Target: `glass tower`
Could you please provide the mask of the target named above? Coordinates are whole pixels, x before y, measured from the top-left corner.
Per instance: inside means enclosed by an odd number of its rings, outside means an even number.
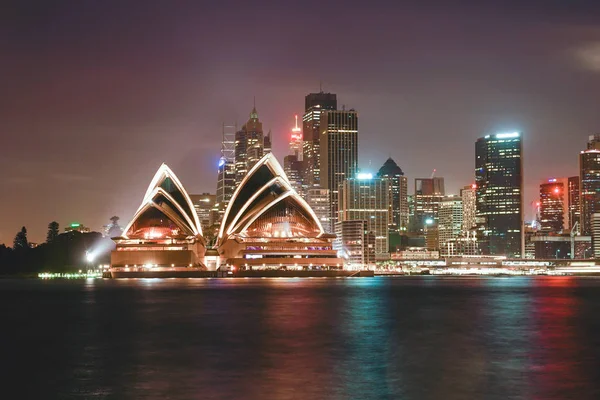
[[[509,257],[518,258],[523,256],[524,239],[523,232],[523,180],[522,147],[521,132],[501,133],[486,136],[477,140],[475,147],[476,151],[475,174],[477,189],[477,219],[481,254],[489,255],[505,255]]]

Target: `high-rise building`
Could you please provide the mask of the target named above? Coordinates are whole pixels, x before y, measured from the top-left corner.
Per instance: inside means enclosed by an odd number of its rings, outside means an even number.
[[[425,222],[430,219],[437,222],[439,205],[445,196],[444,177],[434,177],[430,178],[415,178],[414,205],[414,216],[411,230],[415,232],[422,232],[425,228]]]
[[[547,181],[540,184],[540,194],[539,223],[540,225],[539,230],[546,233],[562,233],[570,228],[569,180],[571,178],[552,178]]]
[[[600,259],[600,213],[593,213],[591,216],[590,226],[591,226],[592,245],[593,253],[593,258]]]
[[[389,180],[390,197],[390,232],[398,232],[407,230],[409,219],[408,192],[408,185],[407,180],[402,170],[392,158],[388,158],[378,172],[378,177]]]
[[[461,198],[457,196],[448,196],[440,202],[438,211],[439,215],[437,224],[440,255],[457,255],[456,240],[463,236],[463,202]]]
[[[209,227],[214,224],[220,221],[214,221],[214,214],[212,211],[216,203],[216,195],[208,193],[203,193],[199,195],[194,195],[190,194],[189,196],[192,203],[201,226],[203,232],[208,231]]]
[[[321,223],[325,231],[330,234],[334,232],[334,230],[331,221],[331,198],[329,189],[308,188],[306,191],[306,201],[312,209]]]
[[[217,181],[216,202],[219,206],[220,210],[224,211],[235,190],[236,185],[235,182],[236,177],[235,164],[235,139],[237,128],[235,125],[227,125],[223,124],[222,131],[222,136],[221,157],[219,161],[217,173]]]
[[[473,231],[476,227],[476,185],[472,184],[471,186],[466,186],[460,191],[460,195],[462,200],[463,212],[463,232],[468,232]]]
[[[573,229],[576,224],[580,228],[581,205],[580,198],[580,176],[568,177],[568,191],[569,217],[569,230]]]
[[[360,174],[355,178],[350,178],[345,180],[339,187],[339,221],[359,220],[363,220],[367,221],[367,230],[375,235],[375,252],[377,260],[389,260],[389,180],[378,178],[374,178],[369,174]]]
[[[520,257],[524,254],[523,184],[522,147],[521,134],[517,132],[488,135],[477,140],[476,145],[475,174],[477,189],[477,214],[480,252],[486,255],[505,255],[509,257]]]
[[[249,119],[235,135],[235,154],[236,186],[238,186],[252,166],[261,159],[265,152],[265,139],[262,124],[260,121],[255,106],[250,114]],[[270,136],[267,140],[268,148],[270,148]]]
[[[291,131],[290,140],[289,144],[290,154],[295,156],[298,162],[303,160],[303,142],[302,129],[298,125],[298,115],[295,115],[295,127]]]
[[[592,232],[592,214],[596,213],[600,213],[600,134],[590,136],[588,141],[587,150],[581,152],[579,157],[580,179],[580,209],[581,207],[580,218],[581,230],[583,235],[590,235]]]
[[[287,176],[289,181],[294,189],[299,194],[304,197],[303,177],[304,167],[303,162],[298,160],[296,155],[292,154],[284,157],[284,170]]]
[[[331,198],[331,216],[333,225],[338,220],[338,193],[339,187],[346,179],[354,177],[358,171],[358,115],[356,111],[352,110],[325,110],[321,114],[320,128],[321,132],[320,145],[320,184],[322,188],[330,190]]]
[[[360,269],[366,267],[371,267],[375,266],[375,236],[373,232],[369,230],[368,224],[366,220],[349,220],[336,223],[335,228],[336,238],[333,243],[334,247],[340,257],[346,260],[345,265],[350,268]]]
[[[303,160],[305,163],[305,177],[308,187],[320,187],[320,123],[322,110],[337,110],[337,94],[320,92],[318,93],[310,93],[305,98],[305,112],[303,116]]]

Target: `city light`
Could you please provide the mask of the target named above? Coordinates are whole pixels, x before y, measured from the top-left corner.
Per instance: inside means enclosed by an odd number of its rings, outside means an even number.
[[[90,263],[94,261],[95,257],[93,253],[88,251],[85,256],[86,260],[86,261]]]
[[[431,218],[429,218],[425,220],[425,224],[428,225],[432,225],[434,222],[435,221]]]
[[[496,135],[496,138],[499,139],[516,138],[520,136],[520,133],[518,132],[512,132],[510,133],[500,133]]]
[[[373,177],[374,176],[370,173],[358,173],[356,176],[357,179],[364,180],[372,179]]]

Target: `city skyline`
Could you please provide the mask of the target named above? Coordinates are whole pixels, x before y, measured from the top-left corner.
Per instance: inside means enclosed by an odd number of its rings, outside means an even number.
[[[338,103],[357,110],[360,118],[359,167],[374,173],[390,155],[410,179],[428,177],[433,169],[446,180],[447,193],[458,193],[460,188],[473,182],[473,141],[488,132],[523,131],[526,218],[531,219],[529,203],[537,198],[539,183],[551,177],[578,175],[577,157],[589,136],[600,132],[599,100],[595,96],[600,88],[600,69],[595,54],[600,35],[591,24],[599,8],[548,6],[542,16],[512,4],[495,16],[491,7],[482,5],[477,10],[487,22],[512,22],[502,35],[477,37],[486,28],[473,22],[459,29],[473,11],[463,7],[450,8],[452,19],[414,7],[399,16],[416,32],[411,41],[395,41],[393,55],[384,44],[397,34],[364,27],[349,33],[340,47],[341,60],[351,60],[343,51],[356,44],[371,66],[346,64],[342,69],[299,62],[307,45],[298,40],[301,32],[292,28],[280,40],[267,29],[255,31],[247,41],[232,33],[214,44],[200,43],[215,58],[208,70],[197,67],[204,58],[191,50],[193,41],[219,26],[198,24],[199,19],[226,15],[222,5],[200,11],[191,6],[187,18],[184,11],[164,13],[156,4],[140,16],[130,38],[108,50],[97,28],[84,26],[90,18],[111,27],[110,38],[128,33],[127,23],[136,11],[124,9],[123,19],[110,22],[110,1],[99,11],[92,4],[50,8],[44,21],[26,19],[16,7],[12,21],[0,28],[16,40],[7,50],[4,77],[15,77],[5,83],[7,104],[0,112],[6,134],[0,154],[3,186],[12,188],[0,195],[6,211],[1,212],[0,243],[10,244],[16,232],[25,224],[33,241],[42,241],[49,221],[58,220],[62,227],[76,220],[97,231],[115,214],[124,219],[133,214],[141,199],[136,197],[146,185],[145,176],[164,162],[174,166],[191,193],[215,192],[216,168],[220,156],[222,123],[238,122],[241,127],[251,109],[253,95],[266,133],[272,129],[274,153],[281,162],[287,151],[290,121],[295,114],[302,115],[304,96],[319,89],[338,94]],[[242,70],[223,63],[250,56],[253,45],[260,53]],[[351,5],[344,13],[364,11],[390,24],[385,14]],[[147,67],[158,55],[169,56],[170,62]],[[228,43],[234,45],[225,61],[218,61]],[[241,6],[230,18],[237,20],[248,10]],[[48,34],[33,38],[26,34],[33,28]],[[267,15],[282,10],[260,7],[256,11]],[[14,71],[32,68],[34,79]],[[461,46],[449,45],[444,36],[460,40]],[[67,22],[59,27],[47,22],[54,18]],[[88,56],[87,48],[99,49],[99,55]],[[428,30],[431,23],[440,22],[436,33]],[[168,32],[176,22],[183,32]],[[310,37],[325,33],[316,28]],[[331,24],[342,24],[345,14]],[[186,29],[196,33],[187,39]],[[288,61],[298,61],[291,69]],[[67,23],[79,18],[80,24]]]

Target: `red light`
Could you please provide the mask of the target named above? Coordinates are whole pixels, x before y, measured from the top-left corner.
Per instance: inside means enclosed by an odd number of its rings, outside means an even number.
[[[476,189],[477,187],[477,185],[476,184],[472,184],[471,187],[472,189]]]
[[[557,186],[555,189],[554,187],[554,192],[555,194],[559,194],[560,192],[560,190]]]

